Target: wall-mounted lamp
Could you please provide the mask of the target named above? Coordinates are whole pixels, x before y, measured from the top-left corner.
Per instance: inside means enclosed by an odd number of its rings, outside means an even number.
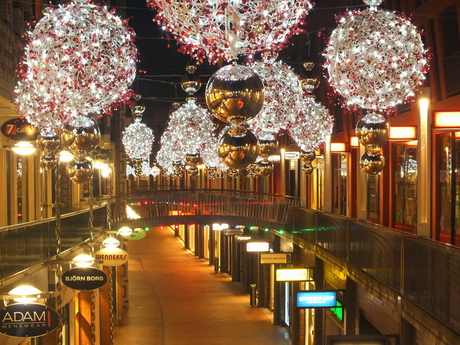
[[[45,297],[43,296],[42,295],[42,291],[32,286],[28,285],[21,285],[9,291],[9,295],[12,297],[15,302],[22,303],[31,303],[36,301],[39,299]]]
[[[93,266],[95,262],[95,260],[92,256],[85,254],[79,254],[81,255],[77,255],[72,261],[72,265],[73,263],[76,267],[85,268]]]
[[[28,155],[33,153],[37,150],[36,149],[30,142],[26,141],[18,141],[12,148],[13,152],[20,155]]]

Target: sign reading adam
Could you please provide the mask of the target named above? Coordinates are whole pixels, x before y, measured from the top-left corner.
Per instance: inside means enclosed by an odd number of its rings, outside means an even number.
[[[107,281],[107,275],[102,271],[95,268],[89,267],[81,268],[73,268],[65,272],[62,276],[62,283],[71,288],[77,290],[91,290],[96,289],[104,285]]]
[[[16,337],[36,337],[44,335],[54,330],[58,326],[60,319],[58,313],[54,310],[44,305],[32,303],[22,304],[22,303],[10,305],[0,311],[0,332],[6,335]]]

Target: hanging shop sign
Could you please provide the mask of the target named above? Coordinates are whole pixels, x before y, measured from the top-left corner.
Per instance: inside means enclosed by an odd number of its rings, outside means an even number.
[[[337,298],[338,290],[331,290],[329,291],[298,291],[296,295],[296,306],[299,308],[332,308],[337,307]]]
[[[131,234],[127,236],[125,236],[126,239],[131,240],[138,240],[142,239],[147,235],[147,231],[145,229],[141,228],[134,228]]]
[[[246,248],[247,252],[268,252],[270,248],[270,243],[266,242],[249,242],[246,244]]]
[[[21,118],[17,118],[11,119],[3,123],[1,127],[1,132],[8,138],[17,141],[35,141],[39,133],[38,129],[34,126],[28,123],[25,118],[19,117]]]
[[[305,281],[310,280],[310,277],[308,273],[308,269],[306,268],[281,268],[276,270],[276,281],[280,282],[284,282]]]
[[[244,228],[231,228],[227,229],[223,229],[222,231],[222,234],[225,236],[240,235],[244,233]]]
[[[234,238],[236,243],[246,243],[253,240],[254,239],[253,236],[249,235],[236,235]]]
[[[282,264],[287,263],[287,254],[285,253],[262,253],[260,256],[260,263],[263,264]]]
[[[60,321],[59,314],[53,309],[41,304],[31,303],[25,304],[21,303],[9,305],[0,311],[0,332],[6,335],[14,337],[37,337],[42,336],[54,330],[58,325]]]
[[[104,266],[119,266],[127,262],[129,258],[129,257],[128,253],[124,250],[120,248],[103,248],[98,251],[94,255],[96,260],[102,260]]]
[[[62,276],[62,282],[67,286],[72,289],[79,290],[93,290],[102,287],[106,283],[108,279],[106,274],[102,271],[96,268],[90,267],[76,267],[78,268],[73,268],[65,272]]]

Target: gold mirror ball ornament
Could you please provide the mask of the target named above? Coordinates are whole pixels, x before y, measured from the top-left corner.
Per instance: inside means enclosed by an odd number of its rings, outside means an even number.
[[[259,143],[257,137],[250,131],[239,126],[236,128],[230,128],[221,138],[218,147],[218,154],[226,165],[232,170],[245,168],[249,165],[255,162],[259,154]]]
[[[211,76],[207,84],[205,94],[206,102],[209,109],[216,118],[226,123],[235,123],[237,124],[245,122],[253,118],[258,114],[262,107],[264,102],[264,88],[261,78],[250,68],[236,64],[232,64],[221,68]]]

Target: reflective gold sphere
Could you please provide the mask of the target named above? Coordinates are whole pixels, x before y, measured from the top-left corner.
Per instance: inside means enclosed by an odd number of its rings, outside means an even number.
[[[304,164],[302,167],[302,171],[304,174],[308,174],[309,175],[313,173],[314,169],[312,165],[310,164]]]
[[[257,137],[250,131],[241,127],[237,128],[230,128],[221,138],[218,147],[218,154],[226,165],[231,169],[242,169],[255,162],[259,154],[259,145]]]
[[[37,138],[37,146],[44,152],[50,153],[46,155],[49,155],[56,152],[60,146],[60,140],[59,136],[55,135],[51,136],[47,136],[39,134]]]
[[[253,118],[258,114],[262,107],[264,100],[264,91],[263,84],[259,76],[248,67],[235,64],[223,67],[213,74],[207,83],[205,95],[208,107],[215,117],[224,122],[229,123],[241,123]]]
[[[82,152],[89,153],[95,149],[99,142],[101,135],[98,127],[92,119],[84,116],[80,116],[75,119],[69,122],[64,128],[61,137],[63,144],[67,146],[71,150],[75,152]]]
[[[52,155],[43,155],[41,158],[41,166],[46,170],[50,170],[54,169],[57,165],[57,163],[56,156]]]
[[[272,174],[273,172],[273,163],[266,161],[262,161],[258,163],[258,169],[257,174],[262,177],[266,177]]]
[[[369,150],[367,152],[363,154],[360,160],[360,167],[363,172],[369,175],[375,175],[382,171],[385,165],[385,161],[384,157],[381,153],[381,152]]]
[[[315,151],[303,151],[302,153],[301,151],[300,157],[302,160],[303,161],[307,162],[311,162],[316,158],[316,154]]]
[[[259,140],[259,146],[260,152],[258,153],[262,156],[267,155],[267,156],[275,154],[278,149],[279,145],[277,141],[275,140]]]
[[[187,169],[187,173],[191,176],[198,176],[199,171],[197,167],[195,166],[191,166]]]
[[[229,177],[235,178],[238,177],[239,173],[239,171],[237,170],[229,170],[227,173]]]
[[[90,181],[93,175],[93,169],[92,165],[88,160],[84,159],[80,161],[74,159],[67,165],[66,170],[67,175],[73,182],[78,183],[84,183]]]
[[[374,145],[381,146],[385,145],[388,141],[390,133],[390,125],[386,118],[379,114],[373,113],[369,113],[362,118],[356,125],[356,135],[360,143],[365,146],[370,145]]]

